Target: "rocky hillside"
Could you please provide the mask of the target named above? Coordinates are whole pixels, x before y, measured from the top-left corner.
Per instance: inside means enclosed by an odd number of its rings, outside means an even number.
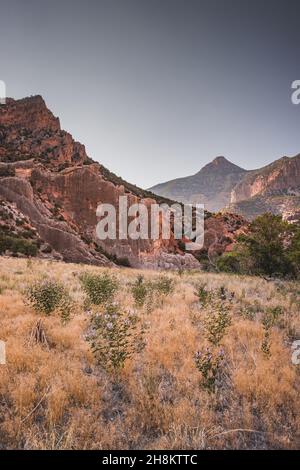
[[[128,195],[128,205],[142,201],[150,208],[154,202],[172,204],[171,200],[153,194],[123,180],[87,156],[84,146],[74,140],[69,133],[61,129],[59,119],[52,114],[40,95],[18,100],[8,99],[6,104],[0,107],[0,254],[31,255],[97,265],[111,265],[115,263],[137,267],[177,269],[184,268],[200,268],[199,263],[191,253],[184,253],[184,244],[173,237],[169,240],[122,240],[98,242],[95,231],[97,223],[96,210],[99,203],[110,203],[116,207],[119,196]],[[205,253],[211,248],[223,251],[233,244],[235,231],[245,224],[241,217],[236,225],[234,216],[223,216],[219,218],[206,212],[206,226]],[[241,170],[220,157],[213,164],[218,170],[220,185],[224,167],[228,168],[228,184],[227,191]]]
[[[41,95],[19,100],[7,99],[6,105],[0,105],[0,254],[33,255],[99,265],[110,265],[114,263],[139,267],[147,258],[147,266],[152,268],[163,267],[199,267],[198,261],[190,254],[185,254],[174,239],[153,241],[149,240],[126,240],[111,242],[99,242],[96,237],[95,230],[97,224],[96,209],[99,203],[117,204],[119,196],[127,195],[129,204],[142,201],[149,207],[155,202],[170,202],[126,182],[87,156],[84,145],[74,141],[70,134],[61,129],[59,119],[48,110]]]
[[[286,219],[292,221],[299,220],[300,204],[300,154],[292,158],[284,157],[261,169],[248,172],[232,191],[229,209],[246,217],[251,219],[264,212],[271,212],[275,214],[281,214]]]
[[[229,203],[231,192],[235,186],[247,172],[243,169],[235,165],[222,156],[216,158],[194,175],[169,181],[150,188],[150,190],[156,194],[176,200],[185,203],[198,203],[205,204],[205,207],[208,211],[217,212]]]
[[[239,214],[249,220],[265,212],[271,212],[275,214],[281,214],[285,219],[290,221],[299,220],[300,204],[300,154],[292,158],[284,157],[260,169],[247,171],[231,163],[223,157],[218,157],[206,166],[195,175],[175,180],[155,186],[151,189],[154,193],[183,202],[203,203],[208,210],[217,211],[222,210],[226,212]]]

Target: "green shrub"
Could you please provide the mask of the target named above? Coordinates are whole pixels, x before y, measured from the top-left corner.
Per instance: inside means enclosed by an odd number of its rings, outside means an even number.
[[[119,285],[117,279],[113,276],[106,273],[101,274],[89,273],[84,273],[80,278],[81,285],[87,297],[87,302],[96,305],[101,305],[113,300],[114,296],[118,289]]]
[[[295,272],[298,277],[300,277],[300,226],[298,225],[299,226],[294,226],[294,234],[290,247],[288,255],[290,262],[293,264]]]
[[[206,285],[205,283],[201,283],[198,287],[196,293],[196,294],[198,297],[200,304],[204,307],[210,303],[212,299],[212,292],[206,289]]]
[[[217,380],[220,376],[222,371],[222,367],[224,360],[224,353],[223,348],[216,352],[211,350],[210,348],[207,348],[203,351],[198,351],[195,355],[195,363],[196,367],[202,376],[201,386],[210,393],[214,393],[216,390],[216,384]]]
[[[223,338],[226,332],[227,327],[231,325],[231,319],[228,305],[222,303],[217,303],[212,306],[211,307],[206,316],[204,321],[204,325],[207,339],[215,346],[219,344]]]
[[[174,289],[174,281],[170,278],[166,276],[162,275],[152,280],[145,281],[144,277],[141,275],[139,275],[133,284],[131,288],[131,292],[133,296],[135,303],[136,307],[145,307],[145,310],[149,313],[156,307],[157,307],[164,297],[170,294]]]
[[[120,307],[116,304],[109,304],[103,313],[93,315],[91,322],[91,332],[87,339],[90,342],[92,350],[98,364],[104,369],[109,372],[118,372],[124,367],[126,360],[136,353],[141,351],[144,347],[143,338],[144,331],[140,322],[137,316],[134,312],[129,312],[121,311]]]
[[[237,252],[232,251],[234,252],[231,252],[225,253],[216,260],[216,263],[217,269],[223,272],[230,273],[237,273],[241,272],[241,263],[240,254]]]
[[[44,279],[35,282],[29,286],[25,292],[25,296],[28,302],[36,312],[44,314],[48,316],[55,311],[58,311],[63,323],[67,322],[70,318],[70,315],[73,308],[73,302],[68,292],[62,284],[56,280]]]
[[[167,295],[174,291],[174,281],[170,278],[166,276],[162,275],[159,276],[159,277],[152,282],[152,288],[162,295]]]
[[[37,256],[38,248],[36,243],[32,241],[19,237],[11,235],[6,235],[0,232],[0,254],[3,254],[6,250],[10,251],[14,254],[22,254],[28,256]]]
[[[144,281],[144,277],[141,275],[139,275],[133,285],[131,290],[135,303],[138,307],[142,307],[145,303],[147,296],[149,288],[149,285]]]
[[[283,313],[283,310],[281,306],[277,306],[275,307],[270,307],[266,309],[264,313],[262,318],[262,322],[264,333],[261,349],[266,356],[270,356],[271,338],[271,330],[272,328],[277,322]]]

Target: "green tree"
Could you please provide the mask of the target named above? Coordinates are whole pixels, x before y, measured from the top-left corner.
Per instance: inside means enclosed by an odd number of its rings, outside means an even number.
[[[285,275],[291,273],[293,269],[289,254],[289,249],[293,235],[293,227],[285,221],[279,216],[267,213],[256,218],[250,225],[249,233],[245,235],[241,235],[238,240],[247,252],[251,262],[252,270],[254,274],[281,275]]]
[[[300,225],[295,225],[297,226],[293,226],[294,232],[294,236],[293,236],[289,250],[289,259],[293,265],[295,271],[298,276],[300,275]]]

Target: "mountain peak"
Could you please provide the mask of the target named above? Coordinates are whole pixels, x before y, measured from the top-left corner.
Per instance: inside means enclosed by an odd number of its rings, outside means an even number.
[[[180,201],[186,203],[200,203],[205,204],[207,210],[212,211],[217,211],[221,209],[225,206],[230,198],[231,191],[240,180],[246,171],[228,160],[223,156],[218,156],[213,160],[207,164],[197,173],[191,176],[169,181],[156,186],[150,189],[156,194],[161,195],[168,195],[173,200]]]
[[[223,156],[218,156],[212,160],[212,163],[217,164],[218,164],[226,162],[230,163],[229,160],[228,160]]]
[[[58,118],[54,116],[52,112],[47,107],[46,103],[41,95],[35,95],[16,100],[12,98],[6,98],[6,104],[0,107],[0,113],[1,125],[10,126],[8,125],[16,126],[19,128],[25,128],[32,131],[46,129],[59,132],[60,130],[60,123]]]
[[[232,173],[237,173],[244,172],[245,170],[231,162],[223,156],[217,156],[217,157],[213,159],[210,163],[206,164],[198,173],[199,174],[204,174],[212,172],[222,172],[223,174]]]

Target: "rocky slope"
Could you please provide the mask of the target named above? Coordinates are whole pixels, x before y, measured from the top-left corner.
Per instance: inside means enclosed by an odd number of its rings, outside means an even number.
[[[275,214],[280,214],[286,219],[292,221],[299,219],[300,203],[300,155],[291,158],[284,157],[261,169],[248,172],[232,191],[230,203],[228,209],[234,212],[241,214],[249,219],[251,219],[264,212],[271,212]]]
[[[7,104],[0,107],[0,254],[31,255],[99,265],[110,265],[114,263],[139,267],[175,269],[201,267],[194,254],[184,252],[184,242],[175,240],[171,233],[171,240],[120,240],[100,242],[96,236],[97,215],[96,210],[99,203],[110,203],[116,207],[119,196],[128,196],[128,205],[142,201],[149,209],[154,202],[170,204],[174,202],[141,189],[121,179],[104,167],[87,156],[84,145],[74,141],[70,134],[61,129],[59,119],[53,115],[40,95],[19,100],[7,99]],[[231,215],[215,216],[206,212],[204,254],[214,251],[223,252],[234,243],[234,234],[247,223],[241,218]],[[220,157],[211,165],[217,169],[218,177],[216,185],[220,185],[223,178],[222,174],[225,167],[227,172],[226,194],[242,170]]]
[[[227,204],[230,199],[231,192],[235,186],[241,179],[245,175],[246,171],[221,156],[216,158],[194,175],[169,181],[150,188],[150,190],[156,194],[163,196],[185,203],[197,203],[204,204],[208,211],[216,212],[223,208]]]
[[[292,158],[284,157],[260,169],[248,171],[242,169],[231,163],[223,157],[218,157],[193,176],[175,180],[155,186],[151,190],[157,194],[187,203],[192,202],[203,203],[208,210],[222,211],[239,214],[249,220],[265,212],[271,212],[275,214],[280,214],[289,221],[299,220],[300,204],[300,154]]]
[[[183,253],[174,239],[153,241],[149,240],[126,240],[101,243],[97,240],[95,231],[97,223],[96,210],[99,203],[110,203],[116,205],[120,195],[127,195],[130,203],[144,201],[149,208],[156,200],[154,195],[127,183],[87,156],[84,145],[74,141],[71,135],[60,128],[59,120],[48,110],[42,97],[35,96],[19,100],[8,99],[6,105],[0,106],[0,200],[3,209],[0,213],[0,253],[29,254],[31,250],[41,256],[60,258],[66,261],[80,262],[98,265],[109,265],[115,262],[121,264],[136,266],[143,264],[143,258],[147,256],[147,265],[154,268],[158,267],[199,267],[198,263],[192,255]],[[19,219],[29,226],[21,233],[18,229]],[[5,223],[9,216],[10,224]],[[17,250],[24,245],[28,247]],[[25,231],[28,238],[23,237]],[[29,249],[28,243],[32,245]]]

